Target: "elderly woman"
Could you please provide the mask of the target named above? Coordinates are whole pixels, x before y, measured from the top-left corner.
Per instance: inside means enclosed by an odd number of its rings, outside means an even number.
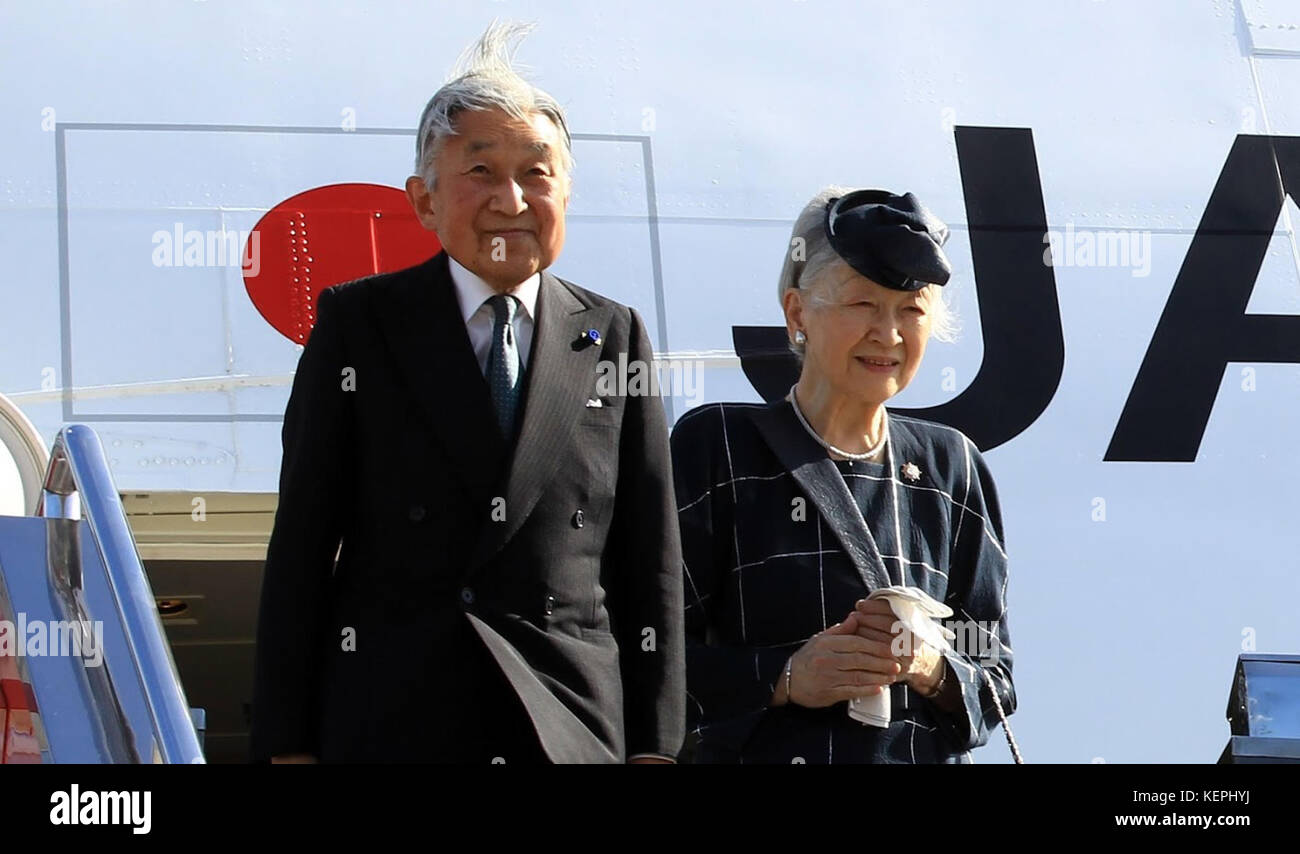
[[[792,345],[803,361],[798,381],[787,398],[772,404],[711,404],[692,410],[677,421],[672,442],[686,585],[688,711],[695,762],[964,763],[1015,704],[1006,605],[1007,564],[998,499],[986,464],[969,438],[950,427],[889,413],[885,404],[914,377],[931,336],[950,337],[951,321],[940,289],[951,272],[941,248],[948,230],[910,194],[828,188],[811,201],[797,220],[780,280],[780,297]],[[952,615],[953,644],[920,629],[915,636],[872,591],[900,587]],[[890,696],[884,719],[856,712],[886,690]]]

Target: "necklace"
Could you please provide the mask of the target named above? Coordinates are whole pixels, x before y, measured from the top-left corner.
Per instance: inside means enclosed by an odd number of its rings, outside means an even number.
[[[863,453],[852,453],[838,448],[825,441],[812,427],[806,419],[799,406],[795,392],[796,386],[792,386],[789,396],[794,411],[798,420],[810,435],[824,448],[834,454],[856,461],[864,461],[880,453],[888,437],[887,410],[882,409],[882,425],[881,438],[874,447]]]

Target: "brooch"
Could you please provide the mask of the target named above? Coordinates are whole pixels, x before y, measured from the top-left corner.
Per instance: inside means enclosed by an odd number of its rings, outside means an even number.
[[[914,463],[909,461],[902,466],[901,471],[903,478],[910,482],[914,482],[919,481],[921,472],[918,466]]]

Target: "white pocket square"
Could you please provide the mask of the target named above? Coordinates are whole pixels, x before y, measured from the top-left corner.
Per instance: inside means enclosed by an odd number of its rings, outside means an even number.
[[[586,406],[589,408],[600,408],[604,406],[603,401],[597,398],[587,399]]]

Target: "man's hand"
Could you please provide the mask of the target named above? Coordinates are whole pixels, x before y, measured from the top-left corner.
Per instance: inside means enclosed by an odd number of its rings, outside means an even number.
[[[271,759],[271,764],[318,764],[318,760],[315,756],[308,754],[285,754],[287,755],[273,756]]]
[[[843,621],[814,636],[792,656],[790,664],[790,696],[786,697],[786,682],[784,669],[780,675],[771,705],[784,705],[789,702],[810,708],[826,707],[842,701],[878,693],[895,680],[900,670],[889,649],[888,642],[860,635],[860,616],[854,611]]]

